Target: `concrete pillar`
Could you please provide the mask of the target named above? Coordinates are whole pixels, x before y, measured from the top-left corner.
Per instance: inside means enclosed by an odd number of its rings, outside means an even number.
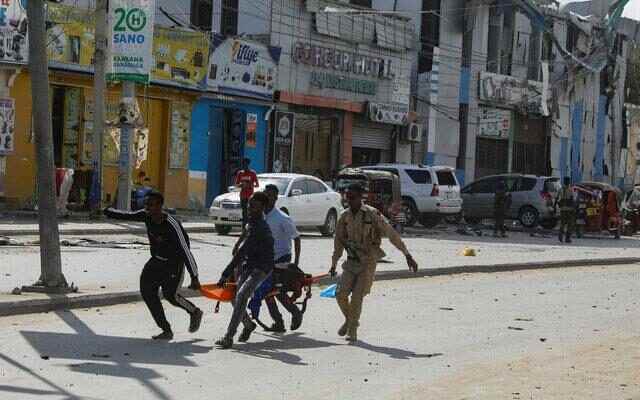
[[[352,162],[352,140],[353,118],[353,112],[345,112],[342,121],[342,165],[350,165]]]

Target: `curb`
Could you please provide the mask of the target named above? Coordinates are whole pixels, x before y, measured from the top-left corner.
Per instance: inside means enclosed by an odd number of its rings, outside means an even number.
[[[98,229],[69,229],[59,230],[60,236],[71,236],[69,235],[80,236],[107,235],[118,235],[122,234],[135,235],[146,235],[146,228],[142,227],[137,227],[133,228],[125,228],[127,229],[120,228]],[[0,230],[0,236],[4,236],[8,237],[15,236],[38,236],[40,231],[28,229],[30,230],[5,230],[7,231]],[[215,229],[212,225],[211,227],[185,227],[186,233],[216,233]]]
[[[630,265],[640,263],[640,257],[626,257],[624,258],[594,259],[543,262],[517,263],[492,265],[476,265],[456,267],[448,267],[422,270],[415,273],[408,271],[381,271],[376,273],[375,281],[384,281],[464,274],[508,272],[513,271],[538,270],[598,266]],[[0,317],[40,313],[61,310],[102,307],[138,302],[142,300],[140,293],[136,292],[125,292],[89,295],[79,295],[71,297],[64,295],[53,295],[48,299],[29,300],[0,303]],[[200,293],[189,289],[184,289],[180,292],[187,297],[200,297]],[[335,283],[336,278],[325,278],[318,282],[320,286]]]

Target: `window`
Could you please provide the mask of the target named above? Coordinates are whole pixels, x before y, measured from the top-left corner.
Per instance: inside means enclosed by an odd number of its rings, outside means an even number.
[[[206,31],[210,31],[212,28],[212,0],[191,0],[191,25],[192,25]]]
[[[442,170],[444,171],[437,171],[436,173],[439,185],[448,186],[457,186],[457,182],[455,177],[453,173],[450,171],[446,171]]]
[[[300,190],[302,195],[305,195],[309,193],[306,180],[296,180],[292,185],[290,195],[291,196],[295,190]]]
[[[221,30],[221,33],[225,36],[236,36],[238,32],[238,8],[239,0],[222,0]]]
[[[534,178],[521,178],[519,184],[516,190],[522,192],[526,191],[530,191],[534,189],[538,181]]]
[[[488,179],[484,179],[477,182],[473,184],[465,190],[465,193],[473,193],[477,194],[484,193],[495,193],[495,189],[498,178],[489,178]]]
[[[411,170],[407,169],[406,172],[414,183],[419,184],[430,184],[432,183],[432,179],[429,171],[427,170]]]
[[[361,7],[372,8],[372,0],[351,0],[348,2],[352,5],[360,6]]]
[[[321,183],[317,181],[311,180],[307,180],[307,186],[309,195],[310,194],[316,194],[325,193],[326,191],[326,187]]]
[[[440,20],[441,0],[423,0],[422,3],[421,28],[420,37],[421,46],[418,64],[418,73],[424,73],[432,70],[433,62],[433,48],[439,46]]]

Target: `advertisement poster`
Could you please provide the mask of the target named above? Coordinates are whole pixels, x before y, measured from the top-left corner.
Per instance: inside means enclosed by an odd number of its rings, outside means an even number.
[[[257,114],[249,113],[247,114],[246,129],[246,146],[251,148],[255,148],[257,144]]]
[[[7,155],[14,152],[15,128],[15,100],[12,98],[0,98],[0,155]]]
[[[484,107],[480,107],[480,113],[478,129],[478,136],[500,139],[508,139],[511,132],[511,111],[501,109]]]
[[[153,29],[155,6],[155,0],[111,0],[108,13],[109,25],[109,51],[107,80],[116,81],[131,81],[143,83],[148,83],[153,60],[152,50],[153,44]]]
[[[0,62],[26,64],[28,60],[28,40],[27,15],[26,8],[27,0],[2,0],[0,3]]]
[[[160,27],[156,27],[154,34],[153,50],[154,64],[151,74],[154,80],[169,80],[195,87],[205,80],[209,54],[208,37],[204,32],[185,31]]]
[[[190,104],[185,102],[175,102],[171,104],[170,137],[170,141],[169,168],[174,169],[186,169],[188,166],[188,162],[189,140],[191,108]]]
[[[209,89],[217,92],[256,97],[266,99],[272,99],[277,77],[277,66],[280,58],[281,48],[269,47],[259,43],[250,41],[230,38],[224,39],[216,35],[212,42],[209,70],[206,83]]]
[[[95,19],[94,14],[91,10],[54,3],[47,3],[47,18],[50,23],[47,30],[47,47],[48,57],[50,61],[64,64],[75,64],[87,67],[92,66],[95,48]]]
[[[276,115],[275,126],[274,143],[273,172],[278,173],[287,173],[292,171],[293,150],[293,137],[295,130],[295,113],[277,112]]]
[[[83,139],[82,162],[89,165],[93,160],[94,142],[94,111],[93,94],[91,90],[86,90],[84,94],[85,102],[84,100],[83,131]],[[103,158],[105,165],[116,165],[119,155],[119,128],[111,126],[105,126]],[[119,113],[119,97],[112,95],[106,97],[106,104],[105,117],[107,121],[117,121]],[[113,137],[117,138],[118,142],[114,141]]]

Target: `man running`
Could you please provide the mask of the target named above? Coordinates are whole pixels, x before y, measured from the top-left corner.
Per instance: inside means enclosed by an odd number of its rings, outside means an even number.
[[[243,231],[248,221],[248,203],[255,190],[259,185],[258,179],[256,173],[251,169],[249,167],[251,160],[247,158],[245,158],[242,163],[242,169],[237,172],[235,179],[235,186],[241,189],[240,197],[242,212],[242,217]]]
[[[134,212],[127,212],[109,208],[104,210],[104,214],[109,218],[121,220],[145,222],[150,245],[151,258],[144,267],[140,279],[140,288],[141,294],[157,325],[163,332],[151,338],[158,340],[173,340],[173,332],[165,314],[158,292],[162,289],[163,297],[173,305],[186,311],[190,316],[189,332],[194,333],[199,329],[202,320],[203,312],[197,307],[178,293],[178,289],[182,286],[185,263],[191,278],[190,288],[197,290],[200,286],[196,262],[190,250],[189,237],[178,220],[163,211],[164,198],[162,194],[156,191],[152,191],[146,195],[145,204],[145,209]]]
[[[292,240],[295,247],[295,257],[293,265],[298,268],[301,254],[301,241],[300,236],[292,219],[276,207],[279,191],[276,185],[267,185],[264,191],[268,198],[269,202],[265,210],[265,219],[271,231],[274,241],[275,272],[288,269],[292,260]],[[269,331],[279,333],[286,332],[283,317],[277,305],[276,298],[292,316],[290,329],[295,332],[302,324],[303,315],[296,305],[289,301],[285,293],[281,293],[275,297],[266,297],[273,288],[274,281],[273,273],[265,279],[248,305],[255,319],[258,315],[263,298],[268,306],[269,313],[274,322]],[[234,255],[244,239],[243,235],[234,248]]]
[[[363,187],[358,184],[352,184],[347,190],[346,194],[349,207],[341,216],[338,221],[334,244],[334,251],[330,273],[333,277],[336,273],[337,264],[346,248],[348,258],[342,265],[343,271],[338,286],[336,297],[339,306],[345,318],[345,322],[339,330],[337,335],[345,337],[350,342],[357,342],[357,333],[364,297],[369,294],[374,280],[375,272],[378,261],[383,258],[385,254],[381,247],[381,238],[386,235],[393,245],[405,255],[410,270],[417,271],[418,266],[399,235],[389,224],[377,209],[363,204]]]
[[[249,222],[247,228],[246,238],[235,254],[231,262],[223,272],[217,285],[223,285],[235,272],[238,278],[236,295],[233,304],[234,310],[225,335],[215,343],[223,349],[228,349],[232,347],[234,338],[239,324],[243,322],[244,328],[238,340],[245,343],[256,328],[256,324],[247,315],[247,305],[254,292],[264,280],[268,276],[272,273],[274,266],[274,243],[270,229],[264,218],[264,211],[269,203],[268,197],[262,191],[253,195],[249,202]]]

